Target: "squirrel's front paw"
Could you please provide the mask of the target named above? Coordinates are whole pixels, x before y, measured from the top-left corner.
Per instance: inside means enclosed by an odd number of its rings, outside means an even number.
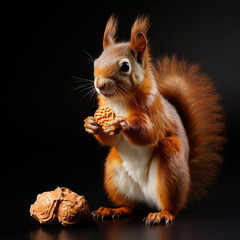
[[[129,123],[125,116],[117,116],[109,125],[104,131],[104,133],[110,135],[114,135],[120,133],[120,132],[128,129],[130,124]]]
[[[85,131],[89,133],[94,135],[97,134],[101,133],[102,131],[102,129],[100,125],[96,123],[93,117],[91,116],[87,117],[84,121],[84,125]]]

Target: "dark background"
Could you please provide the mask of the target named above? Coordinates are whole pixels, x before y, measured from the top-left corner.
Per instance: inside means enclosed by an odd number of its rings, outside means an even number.
[[[227,140],[226,149],[224,153],[225,161],[218,181],[205,200],[180,213],[169,232],[161,228],[149,233],[143,227],[142,223],[136,225],[139,219],[123,220],[120,224],[124,226],[124,221],[134,227],[126,230],[124,239],[135,230],[142,236],[177,236],[191,239],[199,237],[230,236],[229,239],[237,237],[239,222],[239,160],[238,151],[240,129],[238,124],[240,120],[240,60],[240,9],[236,2],[199,2],[186,3],[179,1],[138,2],[120,1],[114,3],[103,1],[83,3],[79,1],[75,2],[53,3],[46,1],[27,3],[20,1],[16,3],[5,3],[1,10],[1,32],[3,59],[3,68],[1,76],[1,114],[1,148],[1,190],[3,239],[13,236],[35,239],[33,229],[48,236],[60,237],[59,232],[64,235],[66,230],[40,228],[29,216],[29,207],[35,200],[38,193],[55,189],[58,186],[64,186],[86,197],[94,210],[101,205],[110,206],[103,188],[103,163],[108,150],[100,146],[94,139],[84,131],[83,120],[97,109],[96,101],[89,101],[84,92],[74,89],[82,84],[70,76],[93,79],[93,64],[88,59],[87,51],[93,58],[97,58],[102,50],[102,38],[106,22],[112,12],[119,16],[118,40],[129,40],[131,25],[139,13],[148,13],[152,23],[149,33],[153,57],[176,54],[190,62],[202,64],[202,71],[211,77],[222,96],[222,101],[226,114],[227,128],[226,132]],[[89,232],[95,232],[95,239],[106,236],[101,232],[96,233],[96,225],[83,228],[73,228],[66,236],[93,236]],[[108,222],[104,229],[113,228],[113,223]]]

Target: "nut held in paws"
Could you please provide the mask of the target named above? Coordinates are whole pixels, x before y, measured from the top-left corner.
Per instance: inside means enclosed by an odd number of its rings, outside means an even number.
[[[62,187],[58,187],[53,191],[45,192],[41,194],[38,194],[37,199],[34,204],[31,205],[30,210],[30,215],[42,224],[55,224],[60,223],[65,226],[70,226],[80,222],[83,222],[89,220],[91,212],[90,207],[84,196],[81,196],[71,191],[70,189]]]
[[[101,129],[106,129],[109,125],[114,119],[115,118],[115,114],[111,107],[105,106],[107,107],[102,107],[98,108],[96,112],[95,113],[94,118],[96,122],[97,123],[103,128]]]

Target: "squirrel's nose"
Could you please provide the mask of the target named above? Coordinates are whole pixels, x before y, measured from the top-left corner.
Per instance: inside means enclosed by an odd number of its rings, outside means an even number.
[[[105,87],[105,79],[103,78],[97,78],[96,81],[97,79],[96,83],[96,87],[100,90],[103,90]]]
[[[105,88],[105,83],[100,83],[102,84],[97,84],[98,89],[101,90]]]

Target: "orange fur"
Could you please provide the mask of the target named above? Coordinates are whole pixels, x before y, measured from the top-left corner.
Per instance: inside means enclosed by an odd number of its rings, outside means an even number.
[[[145,73],[145,77],[138,89],[133,92],[133,94],[138,105],[138,109],[132,102],[131,105],[131,113],[127,119],[133,127],[124,133],[133,144],[140,145],[152,144],[155,148],[158,145],[159,141],[163,139],[166,134],[166,130],[169,125],[164,115],[163,110],[162,103],[159,95],[156,97],[150,109],[146,102],[147,97],[151,94],[150,88],[151,86],[149,70],[146,65]],[[136,129],[141,129],[141,131],[136,131]],[[148,55],[144,58],[148,59]]]
[[[120,165],[122,164],[122,160],[121,160],[119,155],[118,152],[115,147],[113,147],[110,152],[106,160],[105,165],[105,169],[104,186],[107,193],[112,202],[116,203],[117,206],[126,206],[133,209],[135,205],[135,203],[130,201],[120,193],[114,183],[114,179],[115,165]]]
[[[175,154],[181,151],[181,145],[178,138],[175,136],[168,136],[170,137],[165,137],[162,141],[160,145],[162,146],[161,152],[162,150],[166,155],[170,155],[170,156]]]
[[[114,208],[110,208],[100,207],[98,210],[94,211],[94,215],[98,215],[103,217],[101,217],[102,219],[107,218],[119,218],[121,216],[125,216],[129,215],[133,213],[133,209],[132,208],[124,207]]]
[[[158,84],[161,94],[169,100],[176,108],[181,117],[188,136],[190,146],[189,163],[191,179],[191,188],[190,193],[192,198],[200,199],[204,195],[215,179],[218,172],[218,168],[222,161],[222,157],[219,150],[222,150],[225,139],[222,133],[224,129],[223,112],[222,108],[219,104],[219,96],[216,92],[213,84],[207,76],[199,72],[199,65],[190,65],[183,61],[177,61],[175,56],[171,58],[166,57],[157,62],[155,76],[159,79]]]
[[[112,15],[109,19],[106,26],[104,34],[103,43],[103,48],[105,48],[109,46],[110,45],[115,43],[115,36],[117,28],[118,23],[117,18],[116,18]]]
[[[200,73],[198,65],[190,65],[183,61],[178,61],[175,56],[171,58],[165,57],[154,65],[150,57],[148,40],[146,35],[149,27],[149,19],[142,16],[137,18],[132,27],[130,43],[115,44],[115,37],[117,21],[113,16],[109,20],[105,30],[103,44],[106,49],[96,62],[94,72],[95,78],[103,76],[108,92],[119,80],[131,93],[132,98],[124,100],[130,111],[129,115],[124,117],[129,126],[121,132],[131,144],[141,146],[151,145],[153,153],[147,164],[148,172],[153,159],[157,159],[157,194],[162,212],[151,214],[147,217],[146,222],[153,223],[162,219],[166,221],[173,219],[180,209],[184,207],[189,197],[199,198],[205,194],[208,187],[215,179],[219,165],[223,161],[219,152],[222,148],[224,141],[222,134],[224,127],[222,109],[219,103],[219,96],[215,91],[213,85],[207,76]],[[110,199],[117,205],[127,207],[126,213],[130,214],[135,207],[136,203],[128,198],[119,191],[114,181],[116,166],[122,166],[122,160],[115,145],[119,135],[110,136],[103,133],[94,135],[99,142],[112,147],[105,163],[105,170],[104,185]],[[118,73],[117,65],[113,58],[128,57],[130,53],[141,66],[141,72],[144,76],[141,82],[137,82],[137,75],[131,74],[128,80]],[[164,108],[163,97],[172,105],[166,105],[170,110],[173,105],[182,120],[168,118]],[[177,132],[178,124],[183,124],[186,131],[190,151],[189,156],[186,147]],[[107,106],[110,100],[98,94],[99,106]],[[110,213],[115,211],[101,209],[102,213]],[[187,154],[181,155],[184,146]]]
[[[134,23],[131,30],[131,34],[129,46],[133,51],[135,51],[136,43],[137,34],[139,33],[143,33],[145,37],[147,34],[147,32],[150,26],[149,21],[149,19],[143,15],[137,18]],[[147,53],[149,52],[145,52],[145,54]],[[148,39],[146,38],[145,38],[146,40]],[[147,42],[146,42],[147,44],[149,43]]]
[[[110,147],[114,145],[114,143],[117,138],[116,134],[115,136],[111,136],[104,134],[98,134],[93,136],[95,136],[95,137],[98,141],[100,143],[103,145],[110,146]]]
[[[176,149],[173,147],[176,143],[170,145],[167,139],[168,143],[161,148],[161,145],[159,151],[161,153],[159,157],[158,168],[158,191],[159,199],[161,203],[162,209],[168,211],[174,216],[176,215],[181,208],[185,206],[187,198],[189,191],[189,185],[190,181],[189,176],[189,169],[187,165],[187,162],[173,157],[170,158],[171,151],[173,151],[172,154],[176,154]],[[176,148],[179,147],[177,143]]]

